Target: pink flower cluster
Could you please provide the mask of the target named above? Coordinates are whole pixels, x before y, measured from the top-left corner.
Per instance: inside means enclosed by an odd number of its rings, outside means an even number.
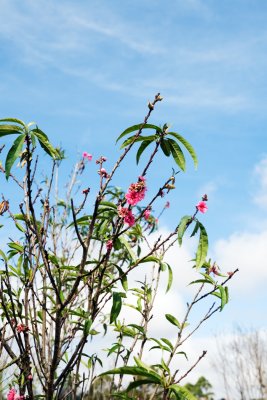
[[[137,204],[139,202],[144,199],[146,190],[147,190],[146,187],[145,177],[141,176],[140,175],[138,182],[136,183],[131,184],[125,196],[127,203],[133,206]]]
[[[121,207],[121,205],[119,205],[118,208],[118,213],[120,217],[124,219],[124,222],[128,224],[129,226],[133,226],[135,223],[135,218],[133,214],[132,215],[132,211],[127,208]]]
[[[82,156],[84,157],[82,158],[88,159],[86,160],[91,161],[93,156],[90,154],[86,152],[83,152]]]
[[[8,393],[7,396],[7,400],[23,400],[25,399],[24,395],[21,395],[17,394],[16,390],[13,388],[11,388]]]

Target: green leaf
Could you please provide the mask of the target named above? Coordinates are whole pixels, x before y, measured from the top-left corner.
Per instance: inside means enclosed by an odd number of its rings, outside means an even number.
[[[14,118],[3,118],[5,119],[0,119],[0,122],[11,122],[16,123],[22,126],[22,127],[27,129],[27,125],[21,120]],[[20,128],[18,127],[18,129],[22,129]]]
[[[23,131],[23,129],[15,125],[0,125],[0,137],[7,136],[5,135],[17,134],[21,134]]]
[[[169,264],[167,263],[166,262],[168,269],[168,274],[169,272],[168,278],[168,282],[166,292],[167,293],[170,289],[172,285],[173,279],[173,275],[172,270]]]
[[[8,179],[10,174],[11,169],[14,163],[21,153],[25,138],[25,134],[20,134],[14,142],[7,155],[5,163],[6,177],[6,179]]]
[[[221,304],[220,310],[221,312],[226,304],[227,304],[228,300],[228,288],[221,285],[219,286],[218,287],[218,288],[220,292]]]
[[[149,366],[142,361],[141,359],[136,356],[134,356],[134,361],[135,361],[137,366],[140,367],[141,367],[148,371],[151,370],[150,366]]]
[[[117,318],[121,310],[122,305],[121,294],[117,292],[113,292],[113,302],[110,317],[110,323],[113,323]]]
[[[162,139],[161,143],[160,141],[160,146],[164,154],[168,157],[170,156],[171,152],[171,148],[170,148],[168,140],[164,139]]]
[[[127,240],[126,241],[125,237],[121,236],[119,239],[120,241],[124,246],[133,262],[137,261],[136,260],[136,258],[135,254]]]
[[[202,267],[202,266],[205,261],[207,255],[208,249],[208,238],[207,233],[203,225],[199,222],[200,235],[199,239],[199,243],[196,256],[196,267],[197,269]]]
[[[77,225],[88,225],[90,220],[90,216],[88,215],[81,217],[80,218],[76,220]],[[74,222],[70,223],[67,227],[68,228],[74,226]]]
[[[117,205],[114,204],[114,203],[106,201],[101,201],[99,205],[100,207],[105,206],[103,207],[112,209],[117,210]]]
[[[119,266],[115,265],[119,272],[120,280],[123,288],[126,292],[128,289],[128,285],[127,276]]]
[[[191,237],[195,236],[195,235],[197,232],[199,228],[199,221],[197,220],[194,228],[191,235],[189,236]]]
[[[137,131],[141,129],[153,129],[157,131],[158,132],[162,132],[162,129],[159,127],[155,125],[150,124],[146,124],[140,123],[141,124],[134,125],[128,128],[120,134],[116,141],[116,143],[123,137],[127,135],[129,133]]]
[[[174,159],[176,163],[181,169],[183,171],[185,171],[186,164],[184,155],[179,145],[172,139],[168,139],[168,142]]]
[[[160,263],[160,259],[155,256],[151,255],[152,256],[148,256],[143,259],[141,259],[139,263],[141,264],[142,263],[151,262]]]
[[[174,393],[176,398],[176,400],[197,400],[197,399],[189,390],[184,387],[180,386],[176,384],[174,384],[170,386],[169,387],[170,392]]]
[[[121,367],[110,370],[100,374],[99,376],[110,375],[119,374],[126,375],[139,376],[143,376],[148,378],[155,383],[161,383],[161,379],[159,375],[155,372],[151,370],[148,371],[144,368],[136,366],[123,366],[125,367]]]
[[[173,315],[169,314],[165,314],[166,319],[172,324],[176,326],[177,326],[180,330],[181,326],[179,322]]]
[[[153,384],[157,383],[153,380],[149,379],[140,379],[142,380],[137,380],[130,383],[127,388],[126,391],[128,392],[136,388],[146,384]]]
[[[126,147],[132,143],[133,142],[147,141],[148,139],[151,142],[156,140],[158,137],[156,135],[144,136],[139,136],[137,137],[134,135],[124,141],[120,147],[121,149]]]
[[[32,131],[37,138],[41,146],[47,154],[49,154],[53,159],[57,159],[59,158],[59,154],[57,150],[53,147],[49,140],[48,136],[42,131],[38,128],[36,128],[32,130]]]
[[[172,135],[173,136],[181,142],[187,150],[191,156],[194,162],[194,165],[196,169],[198,165],[198,161],[196,153],[194,149],[190,143],[183,137],[177,133],[173,132],[169,132],[168,135]]]
[[[92,323],[92,320],[91,319],[87,319],[84,324],[84,336],[86,336],[86,338],[89,334]]]
[[[161,338],[161,340],[171,349],[169,350],[173,350],[173,346],[171,342],[167,339],[165,338]]]
[[[178,240],[180,247],[182,243],[182,239],[185,232],[187,228],[189,223],[192,221],[192,217],[187,215],[183,217],[182,217],[179,224],[178,229]]]
[[[141,144],[137,152],[136,157],[136,162],[138,165],[141,156],[144,151],[149,145],[149,144],[153,142],[153,140],[144,140]]]

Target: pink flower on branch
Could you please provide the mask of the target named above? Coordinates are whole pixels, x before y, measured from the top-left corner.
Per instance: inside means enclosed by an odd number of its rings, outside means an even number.
[[[196,206],[196,207],[198,210],[199,211],[202,213],[203,213],[207,212],[208,208],[206,202],[204,201],[200,201]]]
[[[16,395],[16,390],[13,388],[11,388],[8,393],[7,396],[7,400],[14,400]]]
[[[148,220],[150,216],[151,212],[151,210],[150,209],[146,209],[144,212],[144,214],[143,214],[145,219]]]
[[[102,177],[107,179],[108,177],[109,179],[109,175],[105,169],[106,168],[101,168],[98,172],[98,174]]]
[[[7,396],[7,400],[23,400],[25,399],[24,395],[21,395],[17,394],[16,390],[13,388],[11,388],[8,393]]]
[[[141,176],[139,177],[139,181],[136,183],[131,184],[125,196],[127,203],[133,206],[137,204],[139,202],[144,199],[146,190],[147,190],[146,186],[145,177]]]
[[[112,251],[111,250],[113,246],[113,242],[111,239],[106,242],[106,247],[108,251]]]
[[[22,324],[18,324],[16,328],[17,332],[19,333],[29,331],[29,329],[26,325]]]
[[[170,207],[170,203],[171,202],[167,201],[164,207],[167,208],[169,208]]]
[[[123,208],[120,204],[118,207],[118,213],[120,217],[124,219],[124,222],[128,224],[129,226],[133,226],[135,223],[135,218],[133,214],[132,215],[132,211],[127,208]]]
[[[86,152],[83,152],[82,156],[84,157],[82,158],[85,158],[89,161],[91,161],[93,156],[90,154]]]

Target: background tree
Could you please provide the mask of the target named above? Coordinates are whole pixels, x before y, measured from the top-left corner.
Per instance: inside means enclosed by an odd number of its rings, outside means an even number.
[[[227,400],[238,399],[242,400],[263,399],[267,399],[267,335],[266,331],[249,331],[238,327],[230,337],[217,337],[217,355],[213,363],[223,383]]]
[[[213,394],[215,394],[210,391],[212,389],[212,385],[210,383],[205,377],[201,376],[197,381],[195,384],[189,383],[188,383],[184,386],[197,398],[203,400],[213,400]]]

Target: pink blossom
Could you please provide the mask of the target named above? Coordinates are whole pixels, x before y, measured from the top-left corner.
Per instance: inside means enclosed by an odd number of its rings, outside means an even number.
[[[91,161],[93,156],[90,154],[86,152],[83,152],[82,156],[83,154],[83,158],[85,158],[89,161]]]
[[[128,212],[124,219],[125,223],[127,223],[130,227],[134,225],[135,223],[135,219],[134,215],[133,215],[131,210],[128,210]]]
[[[145,213],[143,214],[145,219],[148,220],[150,216],[151,212],[151,210],[147,209],[143,212]]]
[[[164,207],[167,208],[169,208],[170,207],[170,203],[171,202],[167,201]]]
[[[17,332],[21,333],[22,332],[28,331],[29,329],[26,325],[22,324],[18,324],[16,328]]]
[[[15,399],[16,391],[14,388],[11,388],[8,393],[7,396],[7,400],[13,400]]]
[[[104,178],[109,178],[109,175],[105,169],[106,168],[101,168],[98,172],[99,175]]]
[[[133,214],[132,215],[132,211],[127,208],[123,208],[120,204],[118,207],[118,213],[120,217],[124,219],[124,222],[128,224],[129,226],[133,226],[135,223],[135,218]]]
[[[215,275],[219,275],[219,269],[217,265],[216,264],[215,262],[209,269],[209,273],[211,273],[211,272]]]
[[[206,202],[202,201],[200,201],[196,206],[196,207],[198,210],[199,211],[202,213],[205,213],[208,209],[207,204],[206,206]]]
[[[33,380],[33,377],[30,373],[27,378],[29,380]]]
[[[106,247],[109,252],[112,248],[113,246],[113,241],[112,240],[108,240],[106,243]]]
[[[133,206],[137,204],[139,202],[144,199],[146,190],[147,190],[146,187],[145,177],[141,176],[140,175],[138,182],[136,183],[131,184],[125,196],[127,203]]]

